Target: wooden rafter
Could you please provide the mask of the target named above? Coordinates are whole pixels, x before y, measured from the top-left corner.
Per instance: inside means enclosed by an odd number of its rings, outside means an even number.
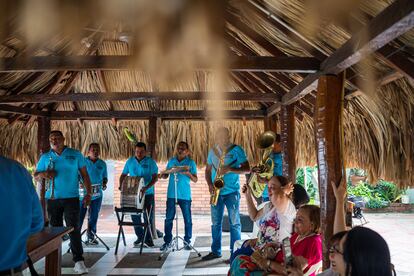
[[[41,111],[34,109],[22,108],[9,105],[0,105],[0,111],[43,117],[49,117],[53,120],[110,120],[114,118],[122,120],[147,119],[151,117],[174,119],[182,119],[186,118],[191,119],[199,119],[208,118],[208,113],[204,110],[155,111]],[[237,119],[248,118],[252,119],[257,118],[265,118],[265,110],[225,110],[226,118],[233,119]]]
[[[206,100],[210,98],[206,94],[210,92],[109,92],[105,93],[77,93],[61,94],[25,94],[13,96],[0,96],[0,103],[48,103],[69,102],[92,101],[130,101],[153,100]],[[223,92],[223,100],[232,101],[277,102],[277,94],[273,93],[249,92]]]
[[[27,72],[50,71],[74,71],[97,70],[138,70],[139,68],[131,63],[131,56],[38,56],[34,57],[22,57],[0,58],[0,72]],[[319,70],[320,63],[317,59],[309,57],[255,57],[236,57],[229,62],[229,70],[234,71],[258,71],[299,72],[309,73]],[[200,65],[196,70],[209,70],[208,67]]]
[[[309,75],[300,83],[287,94],[283,98],[283,104],[289,104],[296,101],[311,91],[308,86],[314,85],[317,80],[321,75],[332,74],[336,74],[343,71],[359,61],[365,56],[379,49],[400,35],[411,29],[414,25],[414,7],[411,0],[397,0],[385,9],[372,20],[361,31],[356,34],[341,47],[337,50],[322,63],[321,67],[321,71]]]

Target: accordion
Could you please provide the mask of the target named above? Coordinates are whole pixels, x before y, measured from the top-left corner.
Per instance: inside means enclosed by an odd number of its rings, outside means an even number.
[[[145,185],[144,178],[142,177],[136,177],[126,176],[122,184],[121,193],[121,198],[120,202],[121,208],[132,208],[143,209],[144,207],[145,195],[141,193],[142,190]]]

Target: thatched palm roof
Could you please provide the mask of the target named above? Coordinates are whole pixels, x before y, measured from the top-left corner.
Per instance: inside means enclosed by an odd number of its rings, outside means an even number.
[[[75,92],[79,93],[108,92],[205,91],[214,84],[213,73],[202,71],[189,73],[183,69],[197,58],[216,61],[211,51],[220,50],[214,33],[193,32],[194,40],[182,39],[184,47],[189,48],[188,59],[178,60],[173,58],[175,54],[183,56],[171,41],[177,22],[168,20],[168,15],[163,14],[166,25],[153,21],[155,30],[163,35],[161,40],[150,32],[145,32],[140,36],[142,29],[130,30],[130,18],[124,22],[115,16],[102,24],[98,21],[91,23],[86,12],[76,20],[63,21],[62,32],[52,33],[46,43],[38,41],[24,31],[28,24],[21,26],[12,20],[6,32],[1,32],[0,57],[12,57],[26,55],[32,46],[34,50],[31,54],[40,56],[59,55],[131,55],[137,51],[132,46],[132,39],[139,51],[148,55],[158,62],[157,66],[146,71],[133,70],[115,71],[87,71],[81,72],[61,71],[0,73],[0,95],[14,95],[28,93],[41,93],[54,94]],[[412,141],[414,125],[413,107],[414,103],[412,79],[402,72],[381,54],[375,54],[351,68],[353,77],[348,79],[346,86],[348,93],[345,106],[345,150],[347,166],[359,166],[367,169],[373,178],[379,177],[396,181],[404,185],[412,185],[414,178],[414,147]],[[383,0],[354,1],[354,6],[339,5],[343,0],[326,6],[326,15],[316,3],[313,7],[307,1],[285,0],[268,0],[264,1],[229,1],[226,10],[229,15],[223,23],[225,27],[225,45],[233,55],[279,56],[316,56],[323,59],[332,53],[351,37],[354,32],[387,7],[393,1]],[[54,121],[52,129],[62,129],[70,146],[84,150],[91,141],[103,144],[103,158],[126,159],[131,152],[131,146],[122,134],[123,127],[127,126],[146,142],[148,135],[148,124],[146,120],[128,121]],[[211,145],[217,121],[165,120],[159,123],[157,150],[159,159],[165,161],[172,153],[172,147],[180,140],[188,140],[192,146],[194,159],[200,164],[205,162],[207,149]],[[32,163],[36,160],[37,128],[35,117],[0,111],[0,146],[4,154],[26,163]],[[41,110],[73,111],[98,110],[204,110],[210,106],[208,101],[165,101],[64,102],[52,104],[14,104],[19,106]],[[252,92],[275,93],[278,98],[290,90],[289,81],[295,85],[306,76],[298,73],[239,72],[232,74],[226,87],[229,92],[245,91]],[[315,96],[313,92],[296,103],[297,155],[298,165],[314,165],[316,161],[312,115]],[[263,130],[263,120],[253,121],[225,121],[231,130],[234,141],[243,145],[252,161],[257,158],[254,145],[254,137]],[[388,45],[400,55],[413,63],[414,31],[410,30]],[[228,110],[264,110],[273,104],[268,102],[226,101],[222,108]],[[304,38],[304,44],[278,27],[250,3],[257,3]],[[183,6],[179,13],[189,21],[196,16],[186,12],[187,6],[198,8],[208,5],[215,11],[222,4],[204,4],[211,1],[177,1]],[[92,9],[94,16],[108,15],[108,10]],[[28,16],[28,22],[43,22],[40,17]],[[86,1],[81,8],[88,11],[93,1]],[[193,22],[197,30],[203,30],[203,23]],[[163,50],[168,53],[165,57],[158,57],[157,52]],[[14,14],[10,7],[3,10],[5,15]],[[64,10],[59,15],[67,19],[70,12]],[[154,47],[146,47],[143,41],[152,42]],[[152,9],[147,9],[149,15],[158,13]],[[389,82],[386,77],[390,75],[397,76]],[[144,16],[138,18],[136,22],[146,21]],[[365,81],[359,84],[355,75]],[[191,33],[191,24],[185,24],[188,28]],[[97,47],[90,47],[89,40]],[[329,14],[335,14],[335,18],[329,18]],[[359,89],[363,94],[352,92]]]

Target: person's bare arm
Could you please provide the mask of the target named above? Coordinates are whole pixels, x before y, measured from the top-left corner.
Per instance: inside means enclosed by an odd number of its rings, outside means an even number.
[[[158,174],[152,174],[152,177],[150,182],[144,187],[145,191],[152,187],[158,180]]]
[[[49,170],[40,172],[37,171],[34,173],[34,177],[36,181],[40,181],[44,179],[50,179],[56,176],[56,172],[53,170]]]
[[[197,174],[192,174],[188,171],[184,172],[181,174],[187,175],[190,179],[192,182],[196,183],[198,181],[198,177]]]
[[[331,181],[331,183],[334,193],[336,200],[336,205],[334,221],[333,233],[335,234],[339,232],[347,230],[346,229],[345,208],[345,202],[347,195],[347,186],[346,182],[341,180],[339,186],[337,187],[335,183]]]
[[[87,171],[86,167],[83,167],[79,169],[79,171],[82,177],[83,181],[83,185],[85,188],[87,192],[87,193],[84,197],[84,203],[85,205],[89,205],[91,200],[92,188],[91,182],[88,174]]]
[[[212,165],[207,165],[205,171],[205,179],[208,185],[209,191],[211,195],[213,191],[212,174]]]
[[[248,212],[249,216],[252,221],[256,221],[261,217],[263,216],[263,208],[259,210],[257,210],[253,200],[251,191],[247,184],[246,183],[244,188],[246,191],[245,193],[246,197],[246,201],[248,209]]]
[[[221,169],[221,171],[223,175],[229,172],[235,173],[236,174],[240,174],[249,173],[250,171],[250,165],[248,161],[244,161],[238,168],[234,168],[229,166],[223,166]]]

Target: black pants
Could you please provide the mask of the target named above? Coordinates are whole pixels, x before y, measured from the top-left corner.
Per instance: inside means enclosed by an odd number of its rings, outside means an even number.
[[[80,261],[84,260],[83,255],[83,250],[81,242],[81,238],[79,226],[80,209],[80,205],[79,198],[69,198],[65,199],[61,199],[47,200],[47,209],[50,222],[50,226],[59,227],[63,226],[63,217],[67,227],[72,227],[75,229],[69,234],[70,238],[70,244],[74,262]]]
[[[154,216],[155,212],[153,209],[155,205],[154,196],[155,195],[145,195],[145,197],[144,208],[149,215],[149,220],[148,218],[149,224],[149,232],[147,232],[145,241],[152,241],[151,234],[150,232],[152,227],[152,221],[154,220]],[[135,226],[134,229],[137,236],[138,240],[142,240],[144,235],[144,228],[140,226]],[[131,218],[134,223],[140,223],[144,222],[141,219],[141,214],[137,215],[131,215]],[[145,212],[144,211],[144,216],[145,216],[144,220],[147,220],[147,216]]]

